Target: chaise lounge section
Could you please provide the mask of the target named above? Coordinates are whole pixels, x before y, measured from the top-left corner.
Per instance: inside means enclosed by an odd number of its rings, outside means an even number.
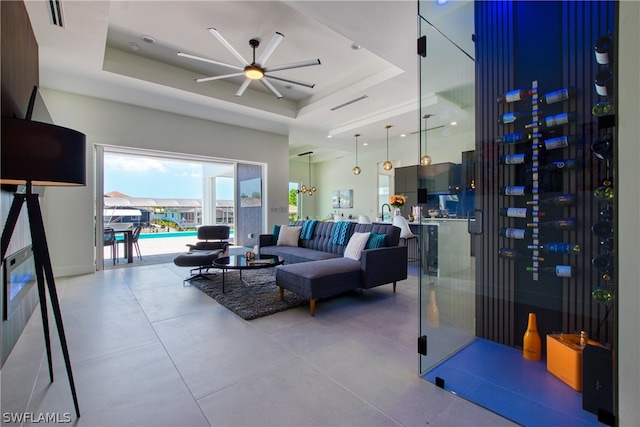
[[[407,279],[407,248],[399,245],[400,229],[390,224],[358,224],[351,222],[324,222],[308,220],[293,222],[287,226],[276,227],[273,234],[262,234],[259,239],[259,254],[264,255],[275,255],[284,257],[285,264],[276,268],[276,283],[279,287],[281,298],[285,289],[308,298],[310,302],[310,314],[314,317],[316,300],[360,288],[367,289],[386,284],[393,283],[393,293],[396,289],[396,281]]]

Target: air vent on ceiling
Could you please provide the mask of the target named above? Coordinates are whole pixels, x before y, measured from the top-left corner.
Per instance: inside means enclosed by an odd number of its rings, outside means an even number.
[[[63,23],[62,14],[62,9],[60,0],[49,0],[49,10],[51,22],[52,24],[60,27],[64,27]]]
[[[427,131],[429,131],[442,128],[446,127],[443,125],[439,125],[441,126],[431,127],[433,128],[428,128]],[[411,133],[412,135],[415,134],[422,132],[424,132],[424,129],[422,130],[415,131]]]
[[[363,96],[356,98],[339,105],[329,109],[332,111],[334,111],[354,103],[365,99],[369,97],[367,95],[363,95]]]

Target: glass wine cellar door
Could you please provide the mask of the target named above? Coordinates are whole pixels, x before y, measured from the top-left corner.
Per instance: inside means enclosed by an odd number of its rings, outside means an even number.
[[[474,162],[475,156],[474,69],[473,50],[473,44],[466,39],[459,49],[454,42],[447,39],[447,17],[430,21],[421,16],[419,20],[421,42],[427,56],[420,55],[420,115],[421,119],[420,158],[418,178],[419,198],[421,213],[420,217],[422,260],[420,268],[420,295],[421,303],[420,336],[427,336],[427,355],[420,355],[420,368],[422,373],[437,365],[444,359],[475,340],[475,260],[472,243],[476,237],[468,231],[475,232],[475,201]],[[420,2],[421,10],[438,11],[435,2]],[[469,9],[469,17],[473,16],[473,2],[457,2],[457,6]]]
[[[418,201],[420,205],[420,331],[418,341],[421,377],[522,425],[594,425],[615,423],[615,383],[613,357],[616,339],[616,172],[615,63],[616,3],[607,1],[481,2],[463,1],[450,2],[418,1],[421,135],[418,174]]]

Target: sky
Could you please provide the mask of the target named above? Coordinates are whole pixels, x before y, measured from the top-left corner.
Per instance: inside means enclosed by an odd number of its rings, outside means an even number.
[[[203,185],[202,180],[203,164],[184,161],[169,160],[157,158],[104,153],[104,193],[115,191],[125,194],[130,197],[203,199]],[[217,193],[217,199],[233,200],[233,188],[232,179],[227,179],[225,184],[218,184]]]

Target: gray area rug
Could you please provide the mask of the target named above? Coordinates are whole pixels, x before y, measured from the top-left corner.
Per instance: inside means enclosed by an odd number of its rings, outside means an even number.
[[[225,275],[225,294],[222,293],[222,272],[218,272],[207,279],[195,279],[190,282],[193,285],[231,311],[247,321],[290,309],[309,302],[306,298],[285,289],[284,294],[284,300],[280,299],[278,288],[275,283],[275,269],[269,268],[242,272],[242,277],[248,284],[240,280],[239,271],[228,271]]]

